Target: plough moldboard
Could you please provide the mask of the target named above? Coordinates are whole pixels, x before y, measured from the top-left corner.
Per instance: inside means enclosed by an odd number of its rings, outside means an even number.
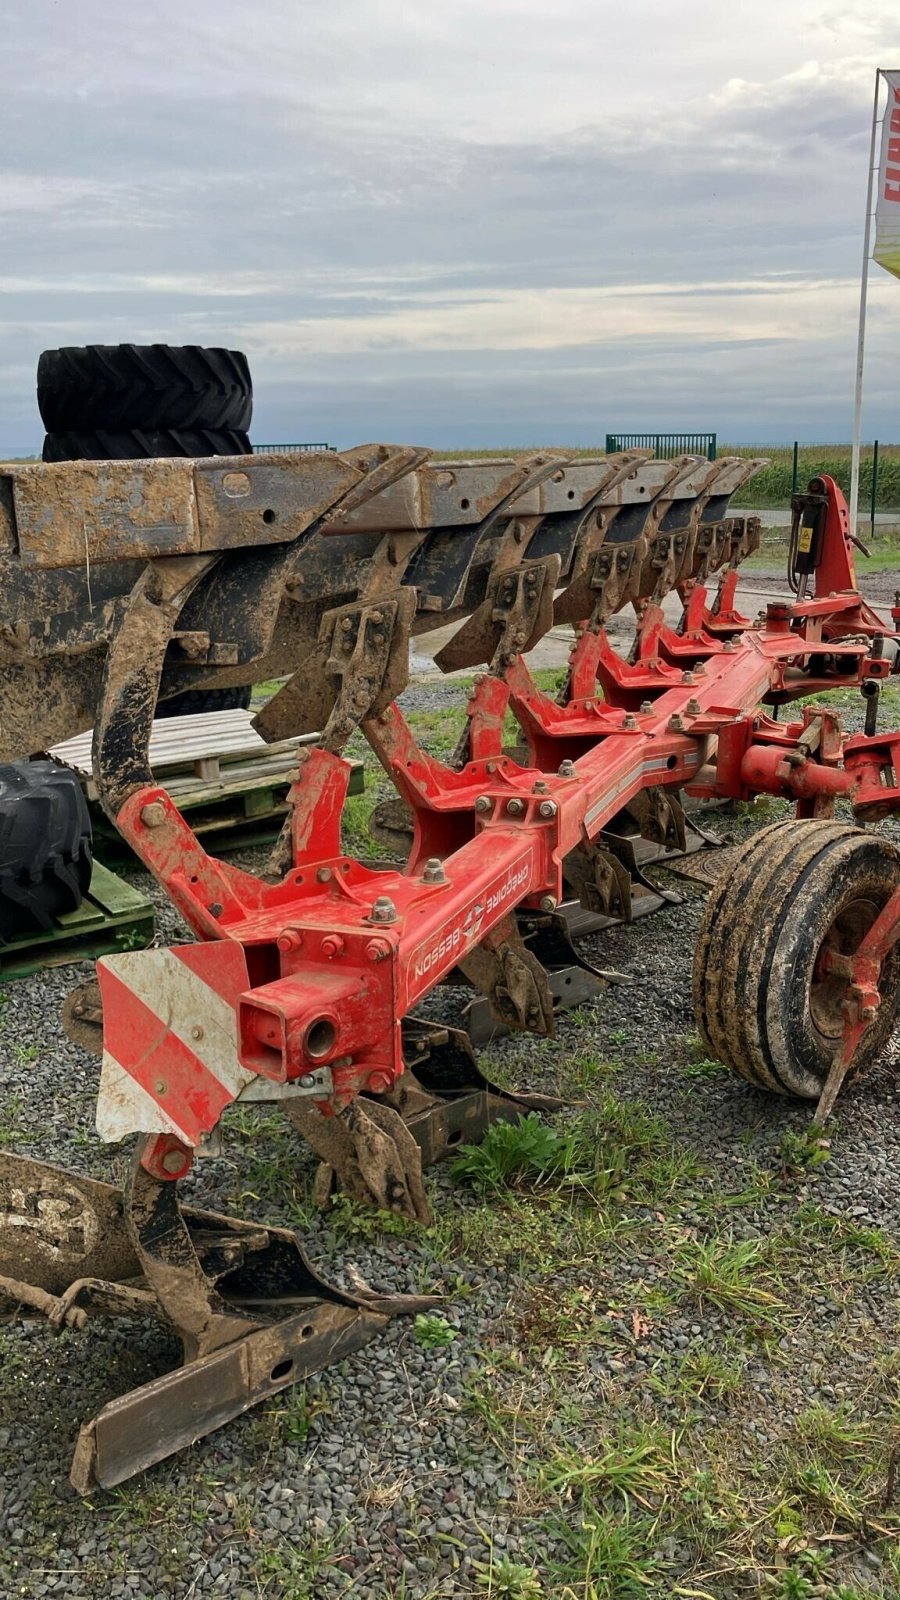
[[[101,959],[97,987],[76,999],[69,1017],[79,1039],[103,1032],[97,1122],[103,1139],[137,1141],[126,1192],[10,1154],[0,1160],[0,1298],[7,1309],[78,1327],[93,1315],[151,1316],[180,1334],[185,1365],[104,1409],[82,1430],[72,1475],[77,1488],[118,1483],[299,1377],[352,1351],[422,1301],[333,1288],[312,1268],[293,1233],[181,1207],[177,1189],[197,1154],[215,1148],[224,1111],[234,1102],[278,1101],[320,1158],[318,1198],[339,1187],[357,1199],[427,1220],[423,1167],[503,1118],[557,1102],[501,1092],[481,1075],[467,1033],[431,1022],[418,1008],[440,982],[466,982],[476,991],[472,1030],[519,1029],[552,1036],[559,1000],[598,978],[574,951],[572,937],[660,902],[642,866],[681,857],[691,844],[680,797],[746,799],[763,792],[796,801],[796,819],[755,835],[711,891],[693,969],[697,1020],[708,1048],[757,1085],[813,1099],[825,1117],[845,1077],[876,1057],[890,1031],[898,974],[900,856],[885,840],[833,817],[842,797],[860,824],[900,808],[895,734],[876,730],[877,689],[892,667],[894,631],[858,595],[845,503],[829,478],[795,498],[790,567],[796,593],[751,622],[737,607],[737,568],[760,538],[754,519],[728,515],[728,500],[757,462],[649,459],[635,452],[588,461],[552,454],[502,461],[431,463],[422,451],[376,447],[325,457],[99,463],[17,468],[0,480],[5,626],[0,707],[7,754],[22,754],[94,724],[94,778],[108,814],[184,916],[196,942]],[[147,746],[155,702],[189,686],[255,682],[278,672],[288,679],[256,720],[267,740],[321,729],[320,742],[300,748],[289,817],[270,872],[260,877],[210,858],[148,765]],[[478,666],[455,759],[441,763],[421,749],[396,702],[407,682],[411,637],[457,623],[436,659],[445,671]],[[408,848],[406,862],[365,864],[340,848],[349,738],[360,728],[395,786],[398,804],[374,823]],[[524,656],[555,622],[575,625],[567,677],[556,699],[537,688]],[[820,697],[849,685],[867,693],[866,733],[848,737]],[[635,642],[627,658],[611,646],[604,624],[627,604],[637,615]],[[509,711],[521,733],[514,753],[502,743]],[[661,602],[677,593],[681,622],[668,622]],[[768,714],[802,698],[796,718]]]

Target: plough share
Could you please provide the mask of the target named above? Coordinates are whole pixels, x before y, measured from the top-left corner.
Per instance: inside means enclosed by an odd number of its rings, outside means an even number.
[[[686,822],[679,796],[743,800],[766,793],[796,802],[796,819],[758,832],[712,889],[693,968],[697,1020],[708,1049],[758,1086],[813,1099],[825,1118],[845,1078],[878,1056],[891,1029],[898,977],[900,855],[885,839],[833,817],[840,797],[860,824],[900,809],[896,733],[877,732],[877,690],[892,668],[895,631],[857,593],[846,504],[828,477],[794,498],[793,600],[774,601],[752,622],[737,609],[737,567],[760,541],[755,519],[727,515],[728,499],[758,462],[653,461],[636,452],[590,461],[549,454],[516,461],[430,463],[421,451],[375,447],[334,457],[25,466],[0,477],[1,564],[9,617],[0,646],[0,689],[7,753],[21,755],[94,723],[94,776],[108,814],[183,915],[195,942],[108,957],[69,1013],[78,1038],[103,1029],[97,1127],[107,1141],[139,1136],[126,1193],[14,1154],[0,1155],[0,1305],[78,1327],[93,1315],[151,1316],[181,1334],[185,1365],[106,1407],[82,1429],[72,1474],[77,1488],[115,1484],[379,1333],[389,1317],[423,1302],[334,1289],[315,1272],[293,1233],[182,1207],[177,1193],[197,1154],[215,1150],[231,1103],[278,1102],[321,1159],[317,1186],[427,1221],[423,1168],[495,1121],[557,1102],[499,1091],[480,1074],[467,1033],[434,1023],[416,1010],[440,982],[465,982],[478,991],[481,1026],[552,1035],[559,1000],[600,981],[571,939],[661,902],[641,866],[675,861],[704,838]],[[267,740],[317,730],[319,741],[300,748],[288,819],[271,872],[259,877],[209,856],[149,767],[146,753],[156,700],[196,684],[249,683],[278,673],[288,678],[256,720]],[[445,764],[421,749],[399,707],[414,635],[458,623],[436,658],[445,671],[478,666],[455,759]],[[349,738],[361,728],[402,803],[373,824],[409,844],[406,863],[356,861],[341,849]],[[575,625],[565,684],[556,699],[538,689],[524,656],[553,625]],[[848,737],[819,697],[853,685],[867,696],[866,732]],[[613,646],[605,625],[629,603],[638,622],[628,658]],[[514,751],[503,745],[508,713],[520,731]],[[678,594],[681,620],[668,622],[662,601]],[[804,700],[796,718],[779,719],[778,707]]]

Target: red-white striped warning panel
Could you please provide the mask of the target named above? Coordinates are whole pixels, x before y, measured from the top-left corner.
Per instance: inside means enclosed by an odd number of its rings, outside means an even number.
[[[99,960],[97,966],[103,1004],[104,1048],[96,1117],[98,1131],[104,1140],[118,1140],[132,1133],[170,1133],[194,1147],[215,1128],[223,1109],[257,1078],[238,1061],[236,1011],[238,999],[249,987],[245,955],[241,945],[227,940],[120,954]]]

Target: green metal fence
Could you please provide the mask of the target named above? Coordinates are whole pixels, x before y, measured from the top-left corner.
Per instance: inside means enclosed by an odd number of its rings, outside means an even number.
[[[717,459],[717,433],[696,433],[626,433],[606,435],[606,453],[610,454],[634,448],[650,448],[658,458],[671,459],[682,454],[705,455],[711,462]]]
[[[282,443],[274,444],[266,443],[253,445],[253,453],[297,454],[331,452],[335,451],[336,447],[325,442],[311,442],[307,443]]]

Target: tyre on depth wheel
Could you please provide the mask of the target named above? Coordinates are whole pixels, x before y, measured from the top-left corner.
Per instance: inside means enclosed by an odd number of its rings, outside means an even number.
[[[27,932],[51,930],[60,914],[77,909],[90,884],[92,866],[91,827],[87,806],[79,781],[72,771],[49,760],[0,765],[0,939],[6,941]]]
[[[43,352],[38,362],[37,395],[41,416],[48,433],[174,429],[248,429],[252,412],[252,385],[247,361],[242,352],[195,346],[175,347],[159,344],[144,346],[126,344],[60,348]]]
[[[852,956],[900,881],[900,850],[884,839],[845,823],[792,820],[761,830],[744,847],[713,888],[702,919],[694,959],[692,986],[695,1016],[706,1049],[759,1089],[809,1099],[819,1098],[842,1038],[846,980],[826,970],[822,957],[827,949]],[[862,1038],[849,1077],[858,1077],[883,1053],[894,1024],[900,979],[900,946],[895,946],[883,963],[879,983],[882,999],[875,1021]]]

